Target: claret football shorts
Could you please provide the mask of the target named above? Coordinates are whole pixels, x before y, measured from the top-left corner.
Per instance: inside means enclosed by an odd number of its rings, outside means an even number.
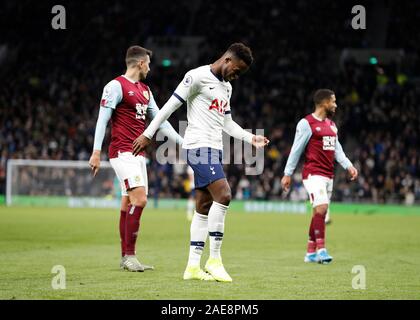
[[[146,159],[142,156],[135,156],[130,152],[119,152],[117,158],[110,159],[110,163],[114,170],[120,182],[121,186],[121,193],[123,197],[128,195],[127,191],[136,187],[145,187],[146,195],[148,194],[148,184],[146,163]]]
[[[318,175],[309,175],[303,182],[305,188],[308,193],[310,201],[313,207],[325,204],[329,204],[332,193],[333,185],[333,179],[326,177]]]

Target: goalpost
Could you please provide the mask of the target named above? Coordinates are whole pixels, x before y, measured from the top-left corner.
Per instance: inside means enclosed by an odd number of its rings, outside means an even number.
[[[7,206],[17,205],[38,206],[85,207],[107,207],[118,208],[120,199],[120,185],[110,164],[108,161],[101,161],[101,166],[99,171],[94,179],[92,173],[87,161],[42,160],[12,159],[7,162],[6,202]]]

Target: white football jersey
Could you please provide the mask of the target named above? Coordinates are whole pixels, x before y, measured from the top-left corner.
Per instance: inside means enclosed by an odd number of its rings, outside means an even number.
[[[209,65],[205,65],[191,70],[187,72],[183,80],[175,90],[174,95],[183,102],[187,102],[187,115],[188,125],[186,130],[182,147],[186,149],[191,149],[203,147],[208,147],[221,150],[223,149],[222,137],[225,114],[230,114],[230,100],[232,92],[232,87],[230,83],[219,78],[212,72]]]

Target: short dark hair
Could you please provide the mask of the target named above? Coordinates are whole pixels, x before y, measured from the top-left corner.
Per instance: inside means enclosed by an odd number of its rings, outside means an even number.
[[[321,104],[325,99],[330,99],[332,95],[336,95],[335,94],[332,90],[328,89],[319,89],[314,93],[313,97],[313,100],[316,106],[317,105]]]
[[[227,52],[229,52],[233,54],[238,58],[242,60],[248,67],[252,64],[253,60],[252,52],[250,48],[244,44],[242,43],[234,43],[228,48]]]
[[[125,61],[126,61],[126,65],[129,66],[136,63],[139,59],[147,56],[147,55],[151,58],[153,53],[152,52],[152,51],[137,45],[133,45],[135,46],[132,46],[127,49]]]

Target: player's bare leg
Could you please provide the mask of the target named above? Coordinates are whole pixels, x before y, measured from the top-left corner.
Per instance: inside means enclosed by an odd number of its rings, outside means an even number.
[[[231,190],[227,182],[226,177],[215,181],[206,187],[211,194],[213,201],[209,211],[208,219],[210,246],[210,256],[205,266],[205,270],[211,274],[217,281],[226,282],[230,282],[233,280],[226,271],[222,263],[221,250],[222,243],[224,232],[224,225],[226,213],[231,200]]]
[[[196,280],[213,281],[214,279],[211,275],[202,270],[200,265],[201,259],[208,233],[208,213],[213,201],[210,193],[205,189],[196,189],[196,210],[193,215],[190,230],[190,249],[188,263],[183,278],[185,280]]]
[[[151,266],[142,265],[136,257],[136,252],[135,248],[139,230],[140,228],[140,220],[143,210],[147,203],[147,199],[146,192],[144,187],[138,187],[128,190],[129,202],[127,209],[126,221],[125,238],[126,251],[124,265],[124,269],[131,271],[138,272],[142,272],[146,270],[152,270],[155,269]]]

